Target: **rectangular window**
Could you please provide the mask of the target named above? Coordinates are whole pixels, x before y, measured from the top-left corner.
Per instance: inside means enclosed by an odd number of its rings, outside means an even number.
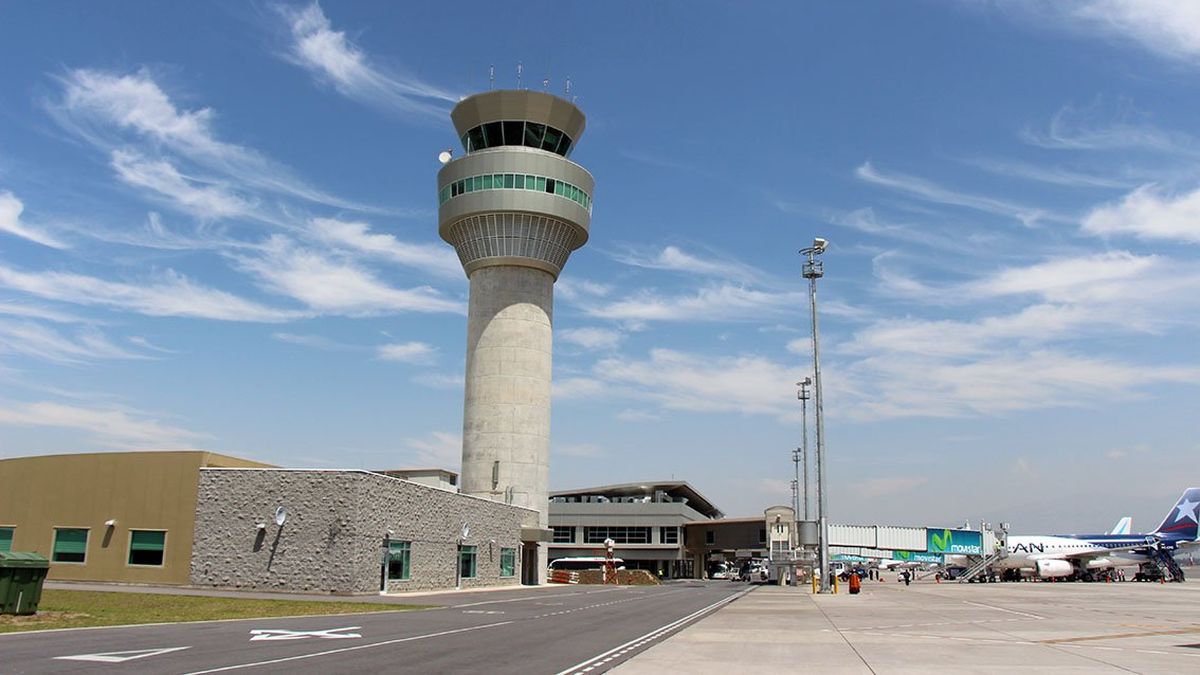
[[[546,127],[541,124],[530,122],[525,123],[525,130],[524,145],[529,147],[538,148],[542,147],[542,142]]]
[[[476,127],[468,131],[468,138],[469,144],[468,153],[481,150],[487,147],[484,141],[483,131],[482,127]]]
[[[510,189],[515,188],[515,178],[513,174],[504,174],[504,187]]]
[[[458,180],[457,183],[457,189],[459,195],[464,194],[465,190],[464,180]]]
[[[568,156],[571,148],[572,139],[564,134],[563,135],[556,153],[564,156]]]
[[[475,191],[479,191],[483,189],[483,176],[476,176],[471,179]]]
[[[514,187],[517,189],[525,189],[525,175],[519,174],[515,176],[515,183]]]
[[[565,194],[565,185],[567,184],[557,181],[556,181],[554,193],[561,196]]]
[[[706,545],[715,545],[715,531],[709,530],[705,534],[705,541]]]
[[[9,527],[0,527],[0,551],[6,552],[11,551],[14,532],[15,528]]]
[[[546,127],[545,135],[542,146],[542,149],[547,150],[551,152],[555,152],[560,140],[560,132],[552,127]]]
[[[526,189],[531,190],[536,190],[536,177],[532,175],[526,175]]]
[[[760,527],[759,532],[759,540],[758,538],[759,543],[766,543],[766,530]]]
[[[635,526],[598,526],[594,527],[584,526],[584,543],[601,543],[610,538],[617,544],[651,544],[651,528]]]
[[[506,145],[521,145],[523,141],[524,131],[524,121],[505,121],[502,123],[504,136],[504,141]]]
[[[551,178],[547,178],[545,185],[545,192],[552,194],[555,193],[555,186],[557,181]],[[539,187],[541,184],[539,181]]]
[[[573,526],[553,526],[553,543],[575,543],[575,531],[577,529]]]
[[[461,579],[474,578],[476,575],[476,546],[459,545],[459,575]]]
[[[660,539],[663,544],[679,544],[679,527],[669,526],[671,527],[660,527]]]
[[[411,578],[411,541],[388,541],[388,550],[387,577],[390,580],[406,580]]]
[[[504,185],[504,174],[496,174],[493,176],[494,180],[494,188],[501,189]]]
[[[500,555],[500,577],[513,577],[516,573],[516,552],[515,548],[501,548]]]
[[[88,530],[79,528],[55,528],[53,545],[52,562],[59,562],[84,563],[86,559],[86,550],[88,535]]]
[[[131,530],[128,560],[128,565],[155,566],[163,566],[164,560],[166,531]]]
[[[482,176],[482,189],[488,190],[493,188],[493,176],[490,174]]]
[[[536,177],[536,190],[543,192],[546,191],[546,183],[547,179],[543,177]]]

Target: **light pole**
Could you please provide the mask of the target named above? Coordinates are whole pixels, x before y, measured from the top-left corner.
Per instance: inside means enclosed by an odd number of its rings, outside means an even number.
[[[817,257],[825,252],[828,241],[822,238],[815,238],[812,246],[801,250],[800,254],[808,256],[802,267],[802,276],[809,280],[814,369],[813,373],[815,406],[817,478],[819,538],[820,593],[830,593],[830,566],[828,542],[827,502],[827,492],[825,478],[825,454],[823,425],[822,389],[819,355],[819,336],[816,291],[816,280],[823,276],[823,264]]]
[[[809,470],[807,424],[807,402],[811,396],[808,388],[812,383],[811,377],[806,377],[796,384],[799,388],[797,394],[802,406],[802,445],[799,451],[800,457],[796,457],[797,453],[793,453],[793,460],[802,462],[803,470],[802,481],[798,472],[797,483],[802,486],[801,492],[803,504],[801,509],[799,504],[797,504],[796,514],[799,519],[802,511],[804,521],[809,521]],[[799,465],[796,470],[799,472]]]

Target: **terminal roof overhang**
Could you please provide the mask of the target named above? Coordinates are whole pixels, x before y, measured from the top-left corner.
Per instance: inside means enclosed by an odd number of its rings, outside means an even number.
[[[610,497],[619,497],[654,496],[655,492],[660,490],[667,493],[672,499],[686,498],[689,507],[709,518],[719,518],[724,515],[716,506],[685,481],[628,483],[550,492],[550,497],[579,497],[591,495]]]

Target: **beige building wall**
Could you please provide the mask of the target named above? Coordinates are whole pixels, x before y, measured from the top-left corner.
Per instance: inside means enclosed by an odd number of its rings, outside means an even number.
[[[49,575],[51,580],[102,581],[156,584],[187,584],[196,510],[199,467],[264,467],[261,463],[199,451],[76,454],[18,458],[0,460],[0,527],[15,527],[11,550],[36,552],[52,559],[54,528],[87,528],[86,560],[82,563],[52,562]],[[131,530],[166,530],[163,566],[132,566],[128,564]],[[116,520],[113,528],[104,524],[109,520]]]

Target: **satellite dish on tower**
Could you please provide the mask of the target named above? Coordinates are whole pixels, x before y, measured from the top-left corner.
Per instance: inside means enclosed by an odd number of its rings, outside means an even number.
[[[452,158],[452,152],[449,150],[445,150],[438,154],[438,161],[442,164],[447,164]]]
[[[286,521],[287,513],[285,506],[280,506],[275,510],[274,520],[277,526],[282,527]]]

